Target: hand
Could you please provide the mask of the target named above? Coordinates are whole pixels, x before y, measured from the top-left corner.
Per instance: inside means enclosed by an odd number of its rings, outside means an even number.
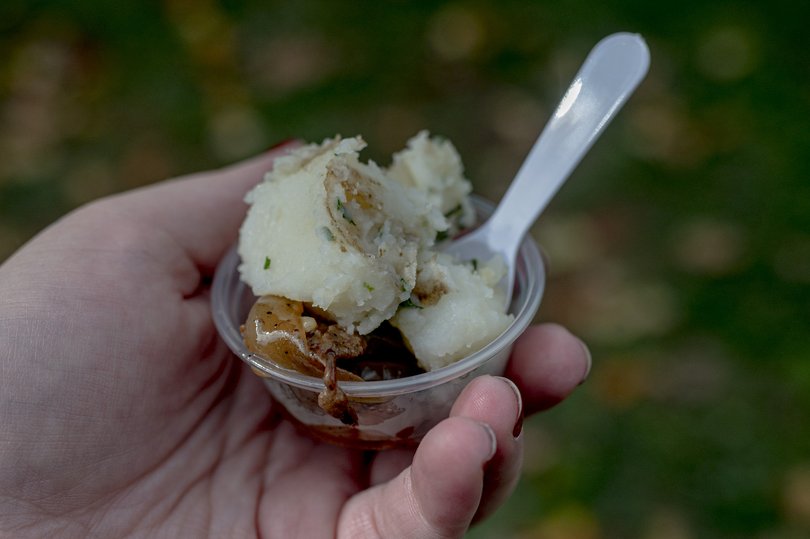
[[[245,211],[242,196],[272,164],[273,152],[233,167],[183,178],[98,201],[71,213],[41,233],[0,267],[0,537],[123,537],[458,537],[473,520],[487,515],[509,495],[519,475],[522,455],[521,415],[548,408],[566,397],[585,377],[591,361],[582,343],[558,325],[532,327],[518,342],[506,378],[482,377],[470,384],[455,403],[451,417],[432,429],[417,450],[394,450],[377,454],[349,450],[314,442],[285,421],[262,384],[219,340],[211,320],[207,284],[218,260],[233,241]]]

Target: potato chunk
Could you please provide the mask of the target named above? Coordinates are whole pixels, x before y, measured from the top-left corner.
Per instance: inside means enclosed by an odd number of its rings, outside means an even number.
[[[459,359],[477,351],[500,335],[511,323],[513,316],[505,313],[503,307],[503,294],[495,287],[503,274],[504,264],[500,259],[496,259],[478,268],[469,263],[456,263],[446,255],[437,255],[421,267],[411,303],[400,309],[390,322],[401,331],[406,343],[413,352],[419,363],[426,370],[434,370],[448,365]]]

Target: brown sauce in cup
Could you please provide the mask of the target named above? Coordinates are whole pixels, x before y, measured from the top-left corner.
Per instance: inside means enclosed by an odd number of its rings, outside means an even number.
[[[424,372],[403,341],[400,333],[386,322],[367,336],[350,334],[325,317],[323,313],[300,302],[276,296],[265,295],[257,299],[241,329],[244,342],[250,352],[282,367],[323,379],[325,388],[318,396],[319,407],[348,426],[357,424],[357,417],[350,405],[349,400],[339,386],[339,381],[374,381],[401,378]]]

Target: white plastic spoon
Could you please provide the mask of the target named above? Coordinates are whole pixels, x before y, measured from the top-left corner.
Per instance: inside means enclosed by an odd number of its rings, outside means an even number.
[[[491,217],[478,229],[448,244],[444,251],[453,255],[460,260],[489,260],[496,255],[502,256],[507,266],[506,285],[506,297],[509,304],[514,285],[516,256],[523,237],[594,142],[617,113],[647,73],[649,65],[649,51],[644,40],[638,34],[618,33],[602,39],[591,51]]]

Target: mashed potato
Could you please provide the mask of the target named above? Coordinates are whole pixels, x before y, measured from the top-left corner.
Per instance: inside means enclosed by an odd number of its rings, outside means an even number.
[[[468,197],[472,189],[471,183],[464,178],[463,167],[460,157],[454,146],[449,141],[436,138],[431,139],[427,131],[423,131],[408,141],[407,148],[395,154],[387,173],[392,178],[405,185],[413,187],[425,193],[430,203],[439,209],[449,222],[447,233],[441,235],[450,237],[463,229],[471,227],[475,221],[475,213]]]
[[[251,207],[239,233],[240,275],[257,296],[274,295],[311,304],[350,333],[368,334],[388,319],[396,326],[422,367],[431,371],[476,351],[499,335],[513,318],[503,312],[503,301],[494,288],[503,273],[493,264],[477,269],[467,261],[455,261],[436,252],[435,242],[472,224],[475,216],[468,197],[471,187],[463,175],[461,160],[450,142],[430,138],[425,131],[410,140],[406,149],[395,155],[389,170],[359,160],[358,152],[366,146],[361,137],[328,139],[321,144],[303,147],[276,161],[273,171],[245,197]]]
[[[457,264],[448,255],[436,254],[432,259],[422,265],[418,274],[413,303],[399,309],[391,322],[400,332],[422,367],[431,370],[445,366],[478,350],[490,342],[508,327],[513,317],[503,312],[504,299],[503,294],[496,286],[503,275],[505,268],[502,259],[496,258],[479,268],[477,263]]]

